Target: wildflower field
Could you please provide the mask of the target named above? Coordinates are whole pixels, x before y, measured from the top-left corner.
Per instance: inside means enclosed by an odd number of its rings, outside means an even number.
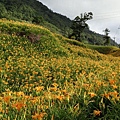
[[[67,39],[62,36],[52,33],[48,30],[40,26],[35,25],[28,23],[17,22],[4,20],[0,20],[0,86],[0,120],[120,120],[120,56],[114,57],[111,55],[105,55],[101,54],[94,50],[88,49],[86,45],[79,43],[76,41]]]

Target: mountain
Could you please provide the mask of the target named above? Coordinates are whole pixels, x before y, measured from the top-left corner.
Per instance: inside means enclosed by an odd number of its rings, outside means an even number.
[[[1,11],[0,15],[1,19],[3,17],[10,19],[19,19],[29,21],[36,21],[36,19],[41,18],[41,20],[43,19],[48,22],[54,25],[61,30],[61,31],[66,29],[70,27],[71,23],[71,20],[65,16],[61,15],[57,13],[54,13],[52,10],[48,9],[48,7],[44,5],[40,2],[36,0],[1,0],[0,3],[0,11]]]
[[[67,37],[71,32],[72,31],[70,27],[72,22],[70,19],[65,16],[62,15],[54,12],[40,2],[36,0],[0,0],[0,18],[6,18],[10,20],[15,20],[19,21],[24,20],[33,23],[39,24],[47,28],[53,32],[55,32],[59,34],[61,34]],[[81,37],[83,42],[89,44],[103,45],[105,41],[103,40],[103,36],[99,34],[93,32],[89,30],[86,30],[82,35]],[[117,43],[111,39],[111,40],[110,44],[116,46],[117,46]]]

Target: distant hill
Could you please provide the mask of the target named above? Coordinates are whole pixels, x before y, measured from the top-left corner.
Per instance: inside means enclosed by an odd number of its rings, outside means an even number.
[[[4,18],[3,17],[10,19],[19,19],[29,21],[34,21],[39,18],[43,19],[48,22],[54,25],[60,29],[63,30],[67,28],[68,26],[69,28],[71,24],[71,20],[65,16],[61,15],[57,13],[54,13],[52,10],[48,9],[48,7],[44,5],[40,2],[36,0],[1,0],[0,3],[0,9],[1,13],[0,14],[0,18]]]
[[[84,34],[86,34],[83,36],[87,38],[86,39],[89,44],[98,45],[104,45],[105,40],[102,38],[105,36],[98,33],[94,32],[90,30],[86,30]],[[110,45],[115,46],[119,47],[118,46],[118,45],[114,40],[110,38]]]
[[[60,14],[54,12],[40,2],[36,0],[0,0],[0,18],[6,18],[10,20],[18,20],[16,21],[24,20],[32,23],[36,23],[42,25],[47,28],[54,32],[61,34],[67,37],[71,31],[70,26],[72,21],[68,18],[67,17]],[[103,45],[104,43],[103,36],[99,34],[93,32],[89,30],[86,30],[81,36],[84,43],[100,45]],[[110,44],[114,46],[117,46],[117,42],[116,44],[112,39]]]

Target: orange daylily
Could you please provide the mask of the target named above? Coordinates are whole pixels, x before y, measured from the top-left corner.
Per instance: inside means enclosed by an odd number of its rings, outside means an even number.
[[[109,80],[110,85],[111,85],[115,84],[116,80]]]
[[[96,94],[92,92],[87,93],[89,94],[91,98],[95,96],[96,96]]]
[[[94,110],[93,113],[95,116],[100,116],[101,111],[97,110]]]
[[[35,120],[35,119],[42,120],[42,118],[47,114],[45,113],[39,113],[41,114],[36,113],[35,115],[32,115],[32,118]]]
[[[23,102],[16,102],[16,103],[11,106],[15,108],[18,110],[19,112],[20,110],[20,109],[26,106]]]
[[[11,96],[7,96],[3,97],[4,102],[9,103],[11,98]]]

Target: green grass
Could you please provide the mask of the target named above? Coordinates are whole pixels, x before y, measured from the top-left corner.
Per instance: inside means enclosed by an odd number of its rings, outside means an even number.
[[[68,39],[60,35],[52,33],[47,29],[44,28],[44,27],[31,24],[4,20],[0,20],[0,75],[0,119],[2,120],[6,119],[7,120],[86,120],[119,120],[120,118],[120,76],[120,57],[114,57],[110,55],[104,55],[107,53],[113,54],[113,53],[118,55],[119,49],[112,47],[92,46],[81,43],[77,41]],[[31,39],[33,40],[31,43]],[[100,53],[98,52],[103,51]]]
[[[88,48],[95,50],[96,50],[101,53],[104,54],[109,54],[117,50],[119,50],[119,48],[114,46],[102,46],[92,45],[88,45]]]

